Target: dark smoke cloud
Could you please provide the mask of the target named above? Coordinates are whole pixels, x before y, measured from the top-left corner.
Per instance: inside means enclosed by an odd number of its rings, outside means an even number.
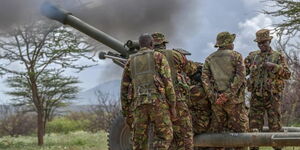
[[[15,25],[19,23],[24,20],[30,16],[32,16],[37,10],[39,1],[37,0],[0,0],[0,29],[7,29],[13,25]]]
[[[48,1],[49,1],[56,4],[61,6],[62,7],[72,10],[76,7],[80,7],[80,5],[79,0],[0,0],[0,30],[7,30],[14,26],[15,25],[21,24],[26,21],[34,19],[41,17],[40,12],[40,7],[43,2]]]
[[[147,32],[150,33],[158,31],[166,34],[171,46],[179,47],[187,49],[190,46],[185,45],[187,41],[191,39],[200,27],[199,19],[196,13],[200,7],[200,0],[191,0],[187,1],[179,0],[103,0],[98,2],[94,1],[93,8],[84,9],[72,12],[78,17],[92,25],[124,42],[129,39],[136,40],[140,34]],[[108,64],[107,71],[101,74],[99,78],[102,80],[113,78],[111,76],[118,77],[121,76],[114,73],[120,73],[120,67],[113,67],[114,64]]]
[[[79,11],[74,13],[84,20],[94,25],[100,29],[113,35],[119,39],[124,41],[128,39],[128,38],[135,39],[142,33],[147,32],[153,32],[157,31],[162,32],[166,34],[168,38],[172,38],[178,35],[177,26],[185,26],[190,27],[193,23],[195,26],[195,21],[198,18],[190,18],[187,16],[193,16],[195,11],[192,9],[197,9],[199,4],[199,0],[192,0],[188,1],[178,0],[101,0],[103,1],[94,2],[95,4],[99,3],[99,6],[85,10],[82,12]],[[187,33],[190,31],[186,31]]]
[[[193,36],[199,27],[199,23],[196,12],[200,7],[200,0],[191,0],[187,1],[181,0],[46,0],[58,5],[63,8],[71,12],[83,20],[109,34],[124,42],[129,39],[136,40],[140,34],[147,32],[151,33],[156,31],[165,33],[172,47],[174,46],[183,48],[187,48],[186,41],[193,37]],[[41,5],[45,0],[0,0],[0,30],[6,29],[29,19],[27,17],[40,17],[39,10]],[[101,80],[109,79],[114,75],[107,75],[114,72],[121,72],[119,67],[113,67],[111,63],[107,65],[107,72],[100,76]]]

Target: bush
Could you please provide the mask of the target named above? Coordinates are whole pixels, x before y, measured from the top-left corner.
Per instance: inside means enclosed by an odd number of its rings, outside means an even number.
[[[37,123],[36,122],[36,115],[32,113],[25,113],[23,109],[19,107],[15,107],[5,106],[4,105],[0,107],[0,115],[0,137],[3,136],[8,136],[6,135],[12,136],[29,135],[33,134],[36,130]]]
[[[85,130],[89,124],[89,121],[87,120],[72,120],[65,117],[58,117],[60,118],[55,118],[55,119],[49,122],[46,128],[47,133],[62,133],[66,134],[70,132],[76,131]]]

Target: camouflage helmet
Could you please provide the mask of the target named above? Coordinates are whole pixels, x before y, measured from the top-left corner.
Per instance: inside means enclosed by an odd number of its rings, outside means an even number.
[[[274,37],[270,36],[270,30],[266,29],[260,29],[262,30],[258,30],[256,33],[256,39],[253,41],[258,42],[267,41],[272,39]]]
[[[154,40],[154,45],[159,45],[163,43],[168,43],[168,42],[165,37],[165,35],[159,32],[154,32],[152,35],[152,36]]]
[[[235,39],[236,35],[235,34],[231,34],[228,32],[222,32],[218,34],[216,40],[217,41],[215,45],[215,47],[221,47],[226,46],[233,43]]]

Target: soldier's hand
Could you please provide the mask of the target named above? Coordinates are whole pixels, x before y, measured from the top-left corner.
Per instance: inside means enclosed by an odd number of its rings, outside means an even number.
[[[276,65],[275,63],[269,62],[265,62],[263,65],[264,68],[268,70],[272,70]]]
[[[216,100],[215,104],[220,105],[221,105],[228,101],[228,99],[225,94],[223,94],[223,93],[219,95],[217,100]]]

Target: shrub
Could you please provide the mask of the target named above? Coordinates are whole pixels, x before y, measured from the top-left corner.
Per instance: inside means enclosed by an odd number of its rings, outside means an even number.
[[[76,131],[85,130],[89,124],[89,121],[87,120],[72,120],[65,117],[58,117],[60,118],[56,118],[49,122],[46,128],[47,133],[62,133],[66,134],[70,132]]]
[[[37,123],[36,122],[36,115],[32,113],[26,113],[22,108],[18,107],[12,108],[14,107],[5,106],[1,106],[0,109],[0,115],[1,113],[0,122],[0,136],[5,136],[9,135],[10,136],[29,135],[33,134],[35,132]]]

